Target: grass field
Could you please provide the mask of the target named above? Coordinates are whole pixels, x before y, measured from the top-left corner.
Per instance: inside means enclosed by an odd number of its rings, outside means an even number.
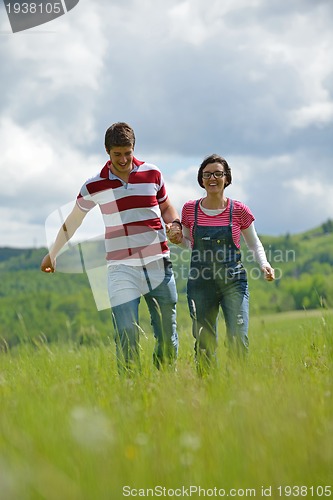
[[[295,497],[316,498],[333,496],[333,402],[332,398],[333,338],[333,314],[325,310],[250,318],[250,354],[246,365],[234,364],[227,370],[222,327],[219,346],[219,367],[211,376],[201,379],[196,376],[193,360],[193,342],[187,330],[180,328],[181,348],[176,372],[157,372],[151,364],[152,336],[142,338],[143,374],[128,378],[121,378],[117,375],[113,342],[108,346],[80,347],[65,345],[47,345],[41,340],[40,345],[22,345],[13,351],[0,353],[0,500],[45,499],[49,500],[104,499],[116,500],[128,497],[189,497],[278,498]]]

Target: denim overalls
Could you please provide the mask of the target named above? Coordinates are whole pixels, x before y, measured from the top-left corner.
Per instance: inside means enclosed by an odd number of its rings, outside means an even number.
[[[197,360],[203,356],[209,362],[215,355],[217,344],[217,319],[220,305],[223,311],[226,327],[228,350],[242,355],[248,351],[248,329],[249,295],[246,271],[241,262],[241,253],[233,241],[232,232],[233,200],[230,199],[229,206],[230,214],[228,226],[201,226],[197,224],[199,200],[196,201],[193,234],[194,243],[192,251],[190,270],[187,286],[187,294],[190,313],[192,320],[192,329],[195,340],[195,351]]]

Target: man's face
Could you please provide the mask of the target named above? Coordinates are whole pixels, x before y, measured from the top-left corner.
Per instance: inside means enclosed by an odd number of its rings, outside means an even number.
[[[109,153],[111,162],[112,163],[111,170],[114,170],[114,173],[117,174],[127,173],[132,170],[132,166],[133,156],[134,150],[132,146],[119,146],[111,148]]]

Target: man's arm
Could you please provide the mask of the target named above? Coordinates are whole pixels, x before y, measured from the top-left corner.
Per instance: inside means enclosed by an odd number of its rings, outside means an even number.
[[[169,199],[167,199],[167,200],[160,204],[160,208],[162,217],[165,223],[172,223],[175,219],[179,219],[179,215],[175,208],[170,203]]]
[[[88,213],[80,209],[76,203],[72,211],[66,219],[64,223],[61,227],[58,233],[54,243],[50,251],[43,259],[41,265],[41,270],[44,272],[51,273],[55,272],[56,262],[56,257],[60,251],[71,238],[73,236],[87,214]]]

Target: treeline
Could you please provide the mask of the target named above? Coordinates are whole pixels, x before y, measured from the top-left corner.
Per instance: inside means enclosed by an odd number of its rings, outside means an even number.
[[[277,238],[267,237],[261,237],[269,259],[276,271],[277,278],[275,282],[264,287],[262,282],[258,281],[252,283],[253,295],[261,293],[257,311],[264,310],[268,312],[280,312],[290,310],[329,308],[333,307],[333,233],[325,231],[323,226],[307,232],[292,236],[288,234]]]
[[[82,344],[107,343],[113,341],[113,330],[110,310],[97,311],[93,296],[86,273],[82,271],[84,264],[75,268],[75,272],[58,272],[51,275],[40,272],[39,265],[47,249],[20,249],[0,248],[0,349],[5,350],[19,343],[32,340],[36,344],[53,341],[67,341]],[[264,280],[251,254],[244,245],[242,248],[243,262],[248,272],[251,299],[250,306],[252,314],[272,313],[298,309],[333,308],[333,232],[326,229],[331,226],[326,224],[305,233],[294,235],[287,234],[279,237],[260,236],[269,260],[276,271],[276,282],[268,283]],[[191,329],[186,302],[186,284],[188,273],[190,253],[172,245],[172,258],[179,295],[178,322],[180,327]],[[142,327],[150,331],[149,317],[143,301],[141,316]],[[66,270],[66,263],[61,264],[61,257],[59,269]],[[99,259],[101,254],[99,246],[98,251]]]

